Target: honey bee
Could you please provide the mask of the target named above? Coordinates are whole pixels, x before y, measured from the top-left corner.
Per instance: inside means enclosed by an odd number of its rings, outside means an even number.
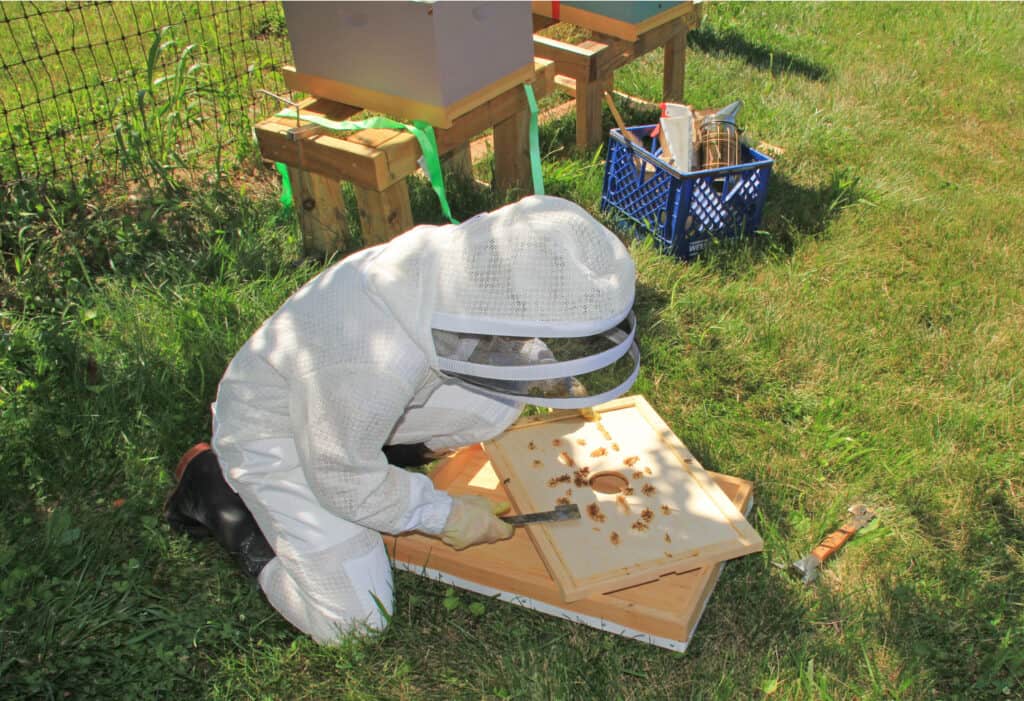
[[[636,520],[631,526],[632,529],[641,532],[648,530],[648,524],[642,520]]]
[[[611,445],[612,449],[617,452],[621,450],[617,442],[612,442]]]
[[[566,452],[562,451],[558,456],[558,460],[567,466],[571,467],[575,465],[573,458]]]
[[[543,464],[541,460],[535,460],[537,459],[533,460],[532,465],[535,468],[539,468],[543,466]]]
[[[605,514],[601,510],[599,506],[596,502],[589,505],[587,509],[588,516],[595,521],[600,522],[604,522],[606,518]]]
[[[671,543],[673,541],[672,540],[669,533],[665,531],[664,537],[664,541],[667,543]]]
[[[616,498],[617,503],[624,513],[630,513],[631,511],[629,504],[625,497],[620,493]]]
[[[631,456],[624,459],[624,464],[628,467],[632,467],[639,460],[639,456]]]
[[[653,511],[649,509],[644,509],[641,513],[641,518],[645,523],[649,523],[653,519],[654,515]]]
[[[641,490],[644,495],[649,497],[655,494],[657,490],[650,483],[645,483]]]
[[[549,479],[548,484],[549,487],[555,487],[562,483],[566,483],[571,480],[571,476],[567,474],[563,474],[553,478]]]
[[[595,458],[600,457],[606,455],[607,451],[604,447],[600,447],[591,452],[590,456]]]
[[[560,439],[556,438],[552,440],[552,445],[558,447],[561,443]]]
[[[653,473],[650,467],[646,466],[643,468],[643,472],[647,475],[652,475]]]
[[[531,450],[535,450],[536,446],[534,442],[532,441],[531,440],[528,444],[528,449]]]
[[[625,496],[630,496],[634,495],[634,491],[632,487],[627,486],[621,490],[621,494]]]
[[[662,505],[660,508],[662,513],[667,516],[671,514],[672,508],[666,505]]]
[[[570,499],[567,497],[563,496],[556,499],[556,505],[567,505],[570,503]]]
[[[585,446],[587,442],[584,438],[580,438],[576,440],[577,444],[581,446]]]
[[[632,474],[633,479],[638,480],[643,478],[644,477],[644,473],[639,471],[634,471]]]
[[[618,545],[620,542],[620,537],[617,532],[612,532],[610,535],[610,542],[614,545]]]

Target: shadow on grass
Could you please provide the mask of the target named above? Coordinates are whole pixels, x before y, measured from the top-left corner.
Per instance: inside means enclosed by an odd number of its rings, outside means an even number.
[[[766,46],[754,43],[733,29],[719,30],[707,25],[688,34],[689,45],[712,55],[732,55],[744,60],[753,67],[771,72],[774,77],[789,72],[812,80],[823,81],[829,79],[829,70],[824,66],[784,51],[778,51]]]

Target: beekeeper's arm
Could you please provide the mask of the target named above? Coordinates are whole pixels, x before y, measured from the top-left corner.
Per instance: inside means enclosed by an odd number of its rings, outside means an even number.
[[[439,536],[456,548],[512,536],[512,527],[496,518],[486,506],[463,498],[452,499],[448,494],[434,488],[428,476],[389,465],[381,449],[413,396],[415,389],[399,376],[374,365],[359,366],[347,363],[322,369],[305,377],[292,388],[291,407],[296,444],[306,477],[311,489],[324,508],[347,520],[377,531],[394,534],[413,529]]]

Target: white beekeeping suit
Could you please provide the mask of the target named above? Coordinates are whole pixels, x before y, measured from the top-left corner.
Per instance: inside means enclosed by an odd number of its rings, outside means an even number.
[[[483,441],[505,430],[526,403],[583,407],[624,392],[635,378],[639,357],[633,338],[634,265],[621,241],[579,207],[559,198],[534,196],[455,226],[418,226],[388,243],[356,253],[309,281],[257,330],[231,362],[221,382],[214,408],[214,448],[227,480],[248,506],[276,555],[259,574],[259,583],[272,605],[295,626],[323,643],[361,627],[382,628],[393,601],[390,567],[381,536],[411,530],[440,534],[452,508],[452,499],[424,475],[389,465],[381,448],[386,445],[423,443],[440,451]],[[624,364],[607,391],[587,395],[586,372]],[[559,339],[578,343],[559,356]]]

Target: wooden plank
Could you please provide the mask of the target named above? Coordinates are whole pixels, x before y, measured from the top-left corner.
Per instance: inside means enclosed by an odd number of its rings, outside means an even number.
[[[289,166],[288,171],[294,199],[294,205],[299,219],[304,251],[308,254],[328,255],[346,248],[348,244],[348,229],[345,203],[339,182],[331,178]]]
[[[576,116],[577,120],[576,129],[576,146],[581,149],[587,149],[595,146],[603,142],[606,136],[602,123],[603,92],[612,90],[612,84],[610,79],[605,80],[589,82],[577,81],[576,88],[576,99],[577,103]]]
[[[593,617],[603,623],[620,625],[635,631],[684,643],[691,638],[705,604],[713,589],[722,567],[721,563],[680,574],[671,574],[649,583],[608,593],[595,594],[571,603],[565,603],[527,533],[521,527],[510,540],[456,551],[432,537],[414,533],[384,539],[393,559],[414,572],[428,567],[459,579],[513,595],[516,602],[528,606],[523,597],[547,606],[563,617]],[[508,498],[482,447],[475,446],[463,450],[441,464],[431,475],[435,486],[452,494],[479,494],[500,502]],[[709,473],[738,508],[745,510],[752,497],[752,484],[741,479]]]
[[[494,172],[493,187],[499,192],[518,191],[524,194],[533,194],[532,175],[529,151],[529,113],[524,110],[494,125]]]
[[[443,171],[447,174],[452,174],[458,177],[469,179],[473,179],[473,169],[469,143],[464,144],[450,151],[441,158]]]
[[[452,125],[453,120],[516,85],[532,81],[535,73],[535,67],[532,62],[466,97],[447,105],[436,105],[376,91],[350,84],[296,71],[294,67],[286,66],[282,68],[285,83],[289,89],[348,104],[357,105],[408,120],[423,120],[437,127],[446,128]]]
[[[279,118],[271,118],[257,124],[255,131],[262,155],[266,159],[279,162],[341,181],[347,181],[366,188],[383,189],[394,183],[395,179],[390,172],[385,153],[380,150],[367,147],[328,133],[320,134],[294,141],[287,134],[295,125],[294,121],[288,123]]]
[[[664,46],[663,87],[663,99],[667,102],[682,102],[685,84],[685,67],[687,44],[687,31],[684,27],[680,32],[671,38]]]
[[[569,43],[560,41],[537,35],[533,36],[535,57],[554,61],[557,74],[570,76],[578,80],[587,80],[597,77],[594,73],[593,60],[594,52]]]
[[[354,186],[364,246],[370,246],[385,242],[414,226],[407,184],[402,180],[381,191]]]
[[[524,511],[548,510],[564,500],[578,502],[587,515],[580,522],[532,526],[527,529],[566,601],[575,601],[588,595],[645,582],[669,572],[681,572],[760,550],[764,546],[759,536],[710,479],[705,471],[640,395],[597,407],[601,419],[592,422],[571,414],[541,422],[529,420],[518,422],[496,439],[485,443],[489,457],[518,508]]]

